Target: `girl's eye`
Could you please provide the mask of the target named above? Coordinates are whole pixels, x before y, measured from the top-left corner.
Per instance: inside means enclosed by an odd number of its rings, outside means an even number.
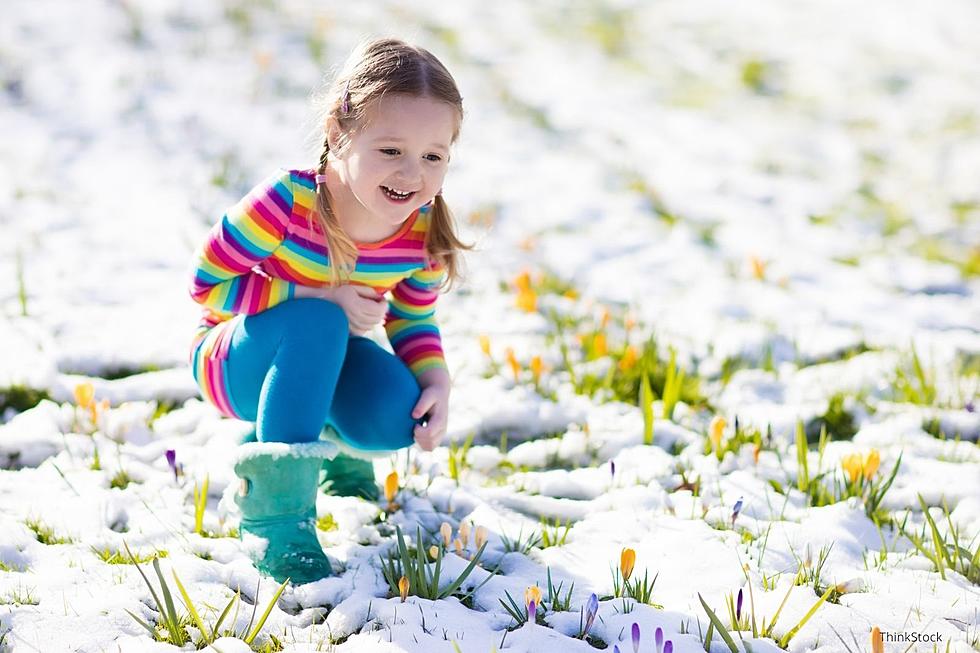
[[[398,150],[393,148],[385,148],[380,150],[383,154],[389,155],[393,156],[398,154]]]
[[[439,155],[431,154],[432,155],[427,155],[427,159],[430,161],[434,162],[438,162],[442,160],[442,159]]]

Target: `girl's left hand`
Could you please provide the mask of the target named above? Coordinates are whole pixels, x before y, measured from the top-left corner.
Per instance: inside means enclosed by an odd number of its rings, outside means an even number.
[[[428,451],[432,451],[438,446],[445,434],[448,416],[449,387],[441,384],[433,384],[422,389],[421,395],[412,412],[413,419],[419,419],[428,413],[426,425],[416,424],[414,431],[414,439],[421,449]]]

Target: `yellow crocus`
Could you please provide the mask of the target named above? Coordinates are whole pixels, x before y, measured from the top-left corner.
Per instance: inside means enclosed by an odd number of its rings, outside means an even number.
[[[463,557],[463,545],[462,541],[458,538],[453,541],[453,545],[456,553],[459,557]]]
[[[753,277],[758,280],[764,280],[766,271],[766,262],[754,255],[750,257],[750,264]]]
[[[514,280],[515,285],[519,291],[531,291],[530,280],[530,273],[526,270],[520,273]]]
[[[532,600],[534,601],[536,606],[540,606],[542,598],[542,594],[540,588],[536,585],[527,587],[525,594],[525,606],[529,605]]]
[[[478,549],[483,546],[486,542],[488,537],[488,532],[487,528],[483,526],[478,526],[475,532],[474,539],[475,545]]]
[[[600,328],[604,330],[606,329],[610,320],[611,316],[607,308],[603,308],[601,316]]]
[[[709,437],[713,451],[719,451],[724,431],[727,425],[726,421],[721,415],[716,415],[711,421],[709,427]]]
[[[399,581],[398,584],[401,600],[401,602],[405,603],[410,587],[410,582],[406,576],[402,576]]]
[[[430,557],[434,560],[438,558],[439,553],[439,549],[437,546],[433,545],[429,547],[429,553]]]
[[[873,626],[871,634],[871,639],[872,653],[884,653],[883,636],[878,626]]]
[[[537,296],[535,292],[529,289],[525,290],[521,289],[518,293],[516,299],[516,306],[526,312],[532,312],[536,311],[537,305]]]
[[[568,289],[563,293],[563,297],[574,300],[578,298],[579,296],[577,291],[573,289]]]
[[[608,350],[605,334],[600,332],[600,333],[595,334],[593,341],[593,353],[595,357],[601,357],[606,355]]]
[[[863,475],[866,480],[870,480],[874,475],[878,469],[880,464],[880,457],[879,453],[876,449],[872,449],[869,454],[865,457],[863,465]]]
[[[512,348],[508,347],[506,350],[506,359],[512,371],[515,381],[518,379],[519,373],[521,368]]]
[[[89,382],[84,382],[75,386],[74,391],[75,402],[78,407],[85,408],[89,408],[94,405],[94,386]]]
[[[384,486],[384,490],[386,499],[390,504],[394,500],[398,487],[398,475],[396,471],[392,471],[386,478]]]
[[[636,552],[631,548],[624,548],[621,553],[620,568],[622,575],[624,581],[628,581],[632,574],[636,558]]]
[[[445,548],[449,548],[452,536],[452,529],[451,525],[447,522],[443,522],[440,527],[440,533],[444,542]]]
[[[459,537],[462,542],[464,547],[468,546],[469,542],[470,526],[469,522],[464,521],[460,524],[459,531]]]
[[[489,336],[485,335],[479,335],[479,341],[481,349],[486,356],[491,356],[490,341]]]
[[[863,463],[861,454],[850,454],[843,457],[841,461],[841,466],[849,478],[850,483],[856,483],[862,472]]]
[[[538,354],[532,357],[530,364],[530,368],[532,372],[533,379],[535,384],[539,383],[543,365],[541,357]]]
[[[625,372],[633,368],[638,360],[638,355],[635,347],[631,345],[627,347],[627,348],[623,356],[618,365],[621,370]]]

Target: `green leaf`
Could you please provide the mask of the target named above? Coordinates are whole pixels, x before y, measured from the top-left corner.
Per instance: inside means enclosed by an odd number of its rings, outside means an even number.
[[[639,403],[642,410],[644,425],[643,442],[647,445],[652,445],[653,441],[654,419],[652,405],[654,400],[654,396],[651,387],[648,374],[644,366],[641,378],[640,399]]]
[[[700,594],[698,592],[698,597],[710,621],[715,627],[719,634],[728,646],[732,653],[739,653],[738,649],[727,630],[715,613],[711,609]]]
[[[246,644],[251,645],[255,638],[260,632],[272,609],[279,599],[290,579],[288,577],[281,585],[273,597],[268,604],[263,614],[254,628],[244,640]]]
[[[787,647],[790,641],[795,635],[805,624],[830,595],[835,588],[832,584],[819,599],[815,603],[800,621],[797,625],[792,628],[779,642],[779,646],[784,649]]]
[[[214,632],[209,638],[206,628],[197,611],[191,599],[176,573],[172,568],[172,574],[185,605],[195,624],[201,633],[206,643],[210,644],[214,637]]]

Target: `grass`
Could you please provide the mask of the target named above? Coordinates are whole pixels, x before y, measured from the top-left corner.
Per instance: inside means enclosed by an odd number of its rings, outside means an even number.
[[[36,406],[43,400],[50,400],[51,398],[47,391],[43,389],[32,388],[21,384],[14,384],[0,389],[0,417],[9,409],[13,409],[17,414]]]
[[[381,556],[381,564],[383,576],[388,583],[392,596],[400,596],[404,587],[404,594],[432,600],[442,599],[455,594],[462,600],[470,596],[495,575],[492,571],[480,585],[464,592],[460,592],[461,586],[477,565],[486,547],[486,541],[482,544],[473,556],[466,568],[450,582],[442,588],[442,572],[443,548],[436,546],[436,554],[434,564],[429,563],[423,542],[421,528],[417,526],[416,545],[413,551],[409,548],[399,526],[396,525],[396,545],[386,558]]]
[[[930,513],[929,508],[922,496],[918,494],[918,500],[925,520],[920,534],[906,529],[904,523],[898,525],[901,534],[910,540],[917,551],[930,561],[941,578],[945,580],[947,570],[959,573],[973,584],[980,585],[980,534],[975,534],[967,541],[961,529],[957,528],[952,519],[949,509],[944,500],[941,506],[946,528],[944,534]]]
[[[201,648],[210,644],[220,637],[235,637],[252,646],[290,579],[285,579],[256,623],[254,618],[259,604],[253,605],[252,615],[245,629],[241,632],[231,629],[221,630],[221,626],[233,607],[237,608],[241,592],[237,592],[226,605],[217,620],[209,627],[202,619],[195,605],[175,571],[171,572],[186,612],[178,612],[171,590],[161,570],[158,557],[152,560],[152,565],[159,582],[159,595],[126,543],[125,546],[128,556],[137,569],[149,589],[162,621],[153,626],[127,609],[129,615],[148,631],[155,641],[168,643],[181,647],[189,643]],[[284,648],[277,638],[270,635],[269,640],[257,650],[263,651],[278,651]],[[201,637],[198,642],[193,642],[188,630],[191,625],[196,627]],[[255,597],[260,594],[256,586]],[[232,623],[238,620],[233,617]]]
[[[38,542],[47,545],[69,544],[75,542],[75,539],[68,536],[62,536],[55,533],[53,528],[41,521],[40,518],[29,518],[24,522],[29,529],[33,531]]]
[[[114,551],[107,547],[98,550],[95,546],[89,548],[99,559],[108,564],[133,564],[151,562],[158,558],[165,558],[169,556],[168,551],[164,550],[157,550],[150,554],[143,555],[127,553],[126,555],[119,551]]]
[[[0,605],[14,605],[18,606],[25,605],[39,605],[40,601],[34,593],[36,588],[27,587],[19,583],[16,587],[12,587],[4,594],[0,596]]]

